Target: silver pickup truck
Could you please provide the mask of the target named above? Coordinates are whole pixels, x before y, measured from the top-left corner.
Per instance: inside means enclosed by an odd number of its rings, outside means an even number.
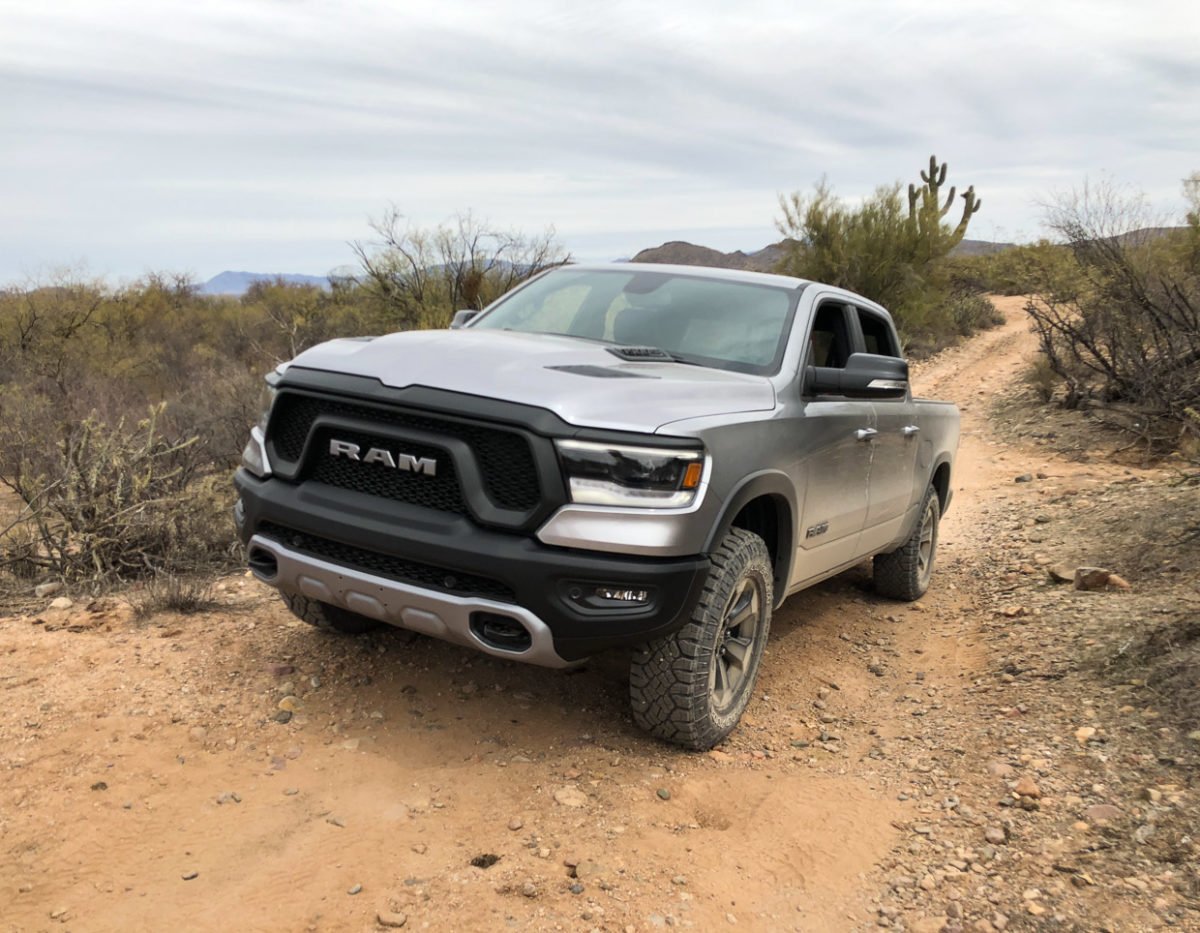
[[[634,721],[657,737],[697,750],[712,747],[736,727],[757,678],[773,612],[789,596],[872,556],[875,587],[885,597],[914,601],[926,591],[934,565],[939,520],[949,505],[960,418],[953,404],[913,399],[893,322],[884,308],[847,291],[790,277],[694,267],[611,264],[562,266],[533,278],[480,312],[459,311],[451,329],[331,341],[301,354],[268,376],[270,399],[236,473],[236,520],[255,576],[278,589],[296,616],[319,627],[356,634],[381,621],[454,642],[503,658],[560,668],[612,647],[632,647],[630,686]]]

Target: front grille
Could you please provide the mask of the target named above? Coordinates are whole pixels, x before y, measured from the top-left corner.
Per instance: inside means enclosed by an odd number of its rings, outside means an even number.
[[[319,435],[317,450],[321,452],[312,462],[307,478],[338,487],[457,514],[465,514],[467,510],[453,462],[445,450],[409,443],[403,443],[403,453],[436,461],[436,473],[432,476],[389,467],[377,462],[366,463],[343,457],[327,456],[328,440],[335,432],[331,430]],[[353,431],[337,429],[336,438],[359,445],[362,452],[374,447],[395,452],[398,445],[394,440]]]
[[[473,596],[504,602],[515,602],[515,595],[510,587],[495,579],[440,567],[361,548],[267,522],[261,522],[255,532],[293,549],[343,566],[401,582],[462,596]]]
[[[391,408],[383,408],[337,399],[283,392],[276,401],[270,424],[270,439],[279,455],[294,463],[300,457],[314,421],[319,415],[326,414],[365,420],[403,428],[407,427],[464,441],[473,451],[478,461],[488,496],[498,507],[527,512],[539,504],[542,493],[532,452],[526,438],[514,431],[463,422]],[[439,474],[448,456],[443,453],[439,458]],[[396,446],[394,440],[383,446]]]

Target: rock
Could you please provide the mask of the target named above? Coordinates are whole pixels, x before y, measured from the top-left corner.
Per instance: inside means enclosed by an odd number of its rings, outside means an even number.
[[[581,881],[586,881],[599,879],[606,873],[606,869],[601,863],[590,860],[581,860],[573,867],[573,877]]]
[[[356,883],[347,890],[347,894],[352,896],[359,894],[363,889],[363,885]]]
[[[554,800],[559,804],[566,807],[579,808],[586,806],[587,802],[587,796],[576,787],[566,786],[558,789],[554,791],[553,796]]]
[[[1123,578],[1117,574],[1113,573],[1109,575],[1107,583],[1109,589],[1123,590],[1127,590],[1131,589],[1131,585]]]
[[[1089,807],[1085,810],[1084,816],[1087,821],[1094,824],[1104,823],[1119,819],[1122,815],[1122,811],[1117,806],[1110,804],[1097,804]]]
[[[74,602],[69,597],[63,596],[59,596],[52,600],[49,605],[49,608],[53,610],[69,610],[74,606]]]
[[[418,843],[411,846],[411,851],[419,855],[424,855],[428,850],[427,844],[422,843]]]
[[[361,743],[361,739],[356,737],[356,738],[347,739],[341,743],[341,747],[346,750],[353,751],[358,750]]]
[[[187,881],[193,880],[197,878],[200,872],[197,871],[194,870],[183,873],[181,876],[182,880]]]
[[[656,792],[657,797],[662,800],[667,801],[671,799],[671,793],[668,789],[664,788],[659,788]]]
[[[278,710],[273,717],[274,721],[283,724],[290,722],[293,717],[293,713],[288,710]]]
[[[984,833],[986,841],[994,845],[1001,845],[1007,842],[1007,834],[1002,827],[993,826],[987,828]]]
[[[1016,476],[1014,480],[1015,483],[1028,483],[1032,482],[1034,478],[1032,474],[1026,473]]]
[[[993,776],[1003,778],[1008,778],[1013,774],[1014,770],[1012,766],[1004,762],[998,761],[993,761],[988,763],[987,768],[988,773]]]
[[[1075,570],[1074,577],[1074,589],[1078,591],[1099,591],[1109,588],[1111,578],[1115,576],[1113,572],[1102,568],[1090,567],[1080,567]],[[1129,585],[1122,578],[1116,577],[1122,585],[1116,588],[1128,589]]]
[[[298,698],[293,695],[288,695],[281,698],[276,707],[281,711],[295,712],[300,706]]]
[[[52,581],[38,585],[34,589],[34,593],[37,598],[45,598],[56,594],[62,591],[64,584],[60,581]]]
[[[519,817],[514,817],[508,822],[507,826],[510,831],[518,831],[524,827],[523,820]]]
[[[189,731],[189,736],[192,741],[198,743],[203,743],[207,737],[207,730],[202,726],[194,726]]]
[[[962,912],[961,907],[956,901],[952,901],[947,905],[946,912],[946,916],[950,919],[957,920],[962,918]]]
[[[686,877],[682,875],[677,875],[672,878],[672,884],[679,886],[686,886],[688,882]]]
[[[522,894],[528,898],[536,898],[539,892],[535,884],[531,880],[524,883],[522,890]]]
[[[937,878],[931,874],[926,874],[921,879],[918,885],[922,890],[931,891],[937,887]]]
[[[1042,796],[1040,789],[1034,780],[1028,775],[1022,775],[1018,780],[1014,789],[1017,795],[1023,797],[1037,799]]]
[[[1095,727],[1085,726],[1075,730],[1074,735],[1077,742],[1081,745],[1086,746],[1088,740],[1095,736],[1097,731]]]
[[[271,664],[267,666],[267,671],[274,676],[286,676],[294,673],[295,669],[293,665],[289,664]]]
[[[283,794],[287,796],[294,796],[299,794],[299,788],[294,787],[290,787],[283,790]]]
[[[975,933],[995,933],[995,927],[987,918],[980,918],[973,923],[971,929]]]
[[[1052,581],[1058,583],[1073,583],[1075,576],[1075,571],[1067,565],[1060,564],[1049,567],[1047,572]]]
[[[384,911],[380,910],[377,914],[376,918],[379,925],[386,928],[401,928],[407,923],[407,915],[402,912]]]
[[[575,895],[579,895],[583,893],[585,889],[583,884],[576,882],[570,885],[568,890]]]

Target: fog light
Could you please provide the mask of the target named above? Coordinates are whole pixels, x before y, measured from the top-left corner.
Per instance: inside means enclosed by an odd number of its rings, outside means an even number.
[[[650,585],[604,584],[591,581],[568,580],[560,582],[558,590],[562,598],[576,608],[585,612],[608,613],[646,613],[654,611],[659,597],[658,588]]]
[[[595,595],[598,599],[610,602],[617,602],[642,604],[648,601],[649,595],[647,590],[621,589],[610,587],[598,587],[595,591]]]

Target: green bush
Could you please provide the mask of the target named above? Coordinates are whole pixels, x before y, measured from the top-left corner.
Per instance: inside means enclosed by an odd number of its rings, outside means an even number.
[[[781,200],[782,216],[777,225],[791,243],[778,271],[847,288],[881,304],[891,312],[907,345],[936,347],[992,319],[977,302],[966,302],[964,288],[951,282],[949,254],[965,235],[971,218],[981,207],[972,187],[962,194],[962,213],[954,225],[945,220],[957,200],[953,186],[943,197],[947,166],[931,157],[928,171],[921,170],[922,185],[909,184],[906,199],[899,183],[877,188],[874,194],[855,206],[838,199],[823,179],[808,197],[797,192]]]

